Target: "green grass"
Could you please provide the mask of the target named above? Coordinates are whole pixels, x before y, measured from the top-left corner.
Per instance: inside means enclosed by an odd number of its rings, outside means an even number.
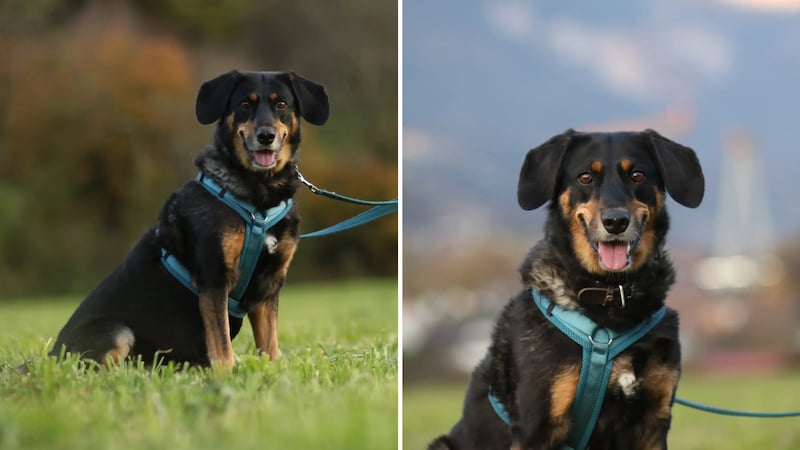
[[[249,326],[233,341],[238,360],[232,373],[216,374],[206,371],[163,366],[152,370],[133,364],[107,370],[85,370],[77,360],[56,363],[45,356],[52,340],[77,304],[80,298],[28,300],[0,303],[0,447],[4,449],[287,449],[304,448],[327,449],[391,449],[397,446],[397,282],[393,280],[303,286],[289,284],[282,292],[279,327],[282,357],[273,364],[256,355]],[[10,368],[32,358],[31,375],[21,376]]]
[[[694,410],[677,404],[673,409],[673,421],[668,440],[670,449],[687,450],[749,450],[758,449],[781,450],[800,450],[800,417],[776,419],[743,418],[717,415]],[[800,411],[800,372],[777,375],[719,376],[684,374],[679,385],[678,396],[697,402],[726,408],[753,411]],[[466,382],[464,384],[408,386],[403,389],[403,449],[422,449],[433,438],[448,431],[460,417]]]

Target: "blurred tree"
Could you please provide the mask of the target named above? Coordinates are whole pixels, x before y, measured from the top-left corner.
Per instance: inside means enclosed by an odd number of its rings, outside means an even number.
[[[45,292],[84,291],[120,261],[139,235],[152,223],[165,196],[193,174],[191,159],[211,140],[212,128],[196,125],[192,111],[196,89],[202,81],[232,67],[269,70],[292,69],[327,86],[332,100],[332,117],[324,129],[304,128],[303,171],[318,185],[354,196],[381,200],[397,196],[397,4],[349,0],[322,2],[143,0],[65,0],[0,0],[0,60],[8,63],[0,65],[0,287],[0,297]],[[393,215],[362,229],[302,243],[293,268],[293,279],[343,276],[348,274],[391,275],[397,272],[397,216]],[[304,231],[321,228],[363,210],[301,192],[299,199]]]
[[[184,110],[193,100],[193,81],[185,48],[173,39],[139,32],[125,15],[88,14],[68,27],[45,37],[17,38],[11,51],[14,64],[6,66],[3,74],[11,88],[4,93],[7,112],[0,137],[0,172],[7,201],[1,204],[3,223],[2,246],[5,264],[14,268],[2,271],[3,285],[35,290],[40,282],[43,289],[75,289],[115,265],[142,231],[152,222],[163,196],[174,183],[174,163],[178,158],[175,132],[191,123]]]

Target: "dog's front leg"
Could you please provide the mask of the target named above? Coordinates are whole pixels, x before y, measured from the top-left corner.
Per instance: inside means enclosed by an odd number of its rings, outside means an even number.
[[[263,302],[254,310],[247,314],[251,324],[256,346],[260,353],[269,355],[269,359],[273,361],[281,355],[278,343],[277,325],[278,311],[277,297],[273,302],[267,301]]]
[[[279,258],[280,263],[278,269],[267,286],[264,300],[252,311],[247,314],[252,327],[256,346],[261,354],[267,354],[273,361],[281,355],[279,348],[277,327],[278,317],[279,294],[288,274],[288,270],[297,246],[297,237],[292,237],[288,233],[281,238],[273,241],[272,246],[268,245],[268,251]]]
[[[220,366],[225,369],[231,369],[234,364],[234,357],[230,335],[230,329],[227,306],[227,293],[225,289],[201,290],[199,297],[199,305],[205,333],[205,340],[209,362],[213,366]]]
[[[648,411],[644,415],[644,419],[641,425],[641,444],[639,448],[650,450],[667,450],[667,435],[671,425],[673,401],[680,375],[680,369],[672,364],[652,363],[646,368],[643,375],[643,387],[652,401]]]
[[[531,383],[521,383],[517,388],[519,420],[512,428],[516,440],[515,444],[526,450],[554,450],[562,447],[567,440],[571,427],[570,410],[574,401],[580,375],[580,365],[563,365],[556,373],[550,385]],[[547,409],[541,406],[548,405]]]

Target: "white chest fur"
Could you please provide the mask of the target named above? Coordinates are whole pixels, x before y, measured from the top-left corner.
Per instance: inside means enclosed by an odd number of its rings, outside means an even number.
[[[272,254],[275,253],[277,247],[278,241],[275,235],[269,233],[266,235],[265,242],[265,246],[267,247],[268,253]]]

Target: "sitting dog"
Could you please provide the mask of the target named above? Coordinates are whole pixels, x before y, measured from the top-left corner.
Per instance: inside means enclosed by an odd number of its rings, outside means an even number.
[[[569,129],[528,152],[521,169],[518,186],[518,202],[524,210],[534,210],[550,200],[544,238],[533,247],[520,270],[525,289],[507,304],[495,326],[489,351],[473,373],[464,402],[462,418],[447,435],[435,439],[428,448],[458,450],[527,449],[665,449],[671,421],[671,409],[680,374],[680,351],[677,312],[663,306],[675,274],[664,247],[669,221],[665,205],[665,192],[684,207],[696,208],[704,195],[704,176],[694,150],[666,139],[651,129],[643,132],[581,133]],[[585,349],[594,346],[611,346],[617,334],[640,329],[643,336],[634,336],[623,350],[605,365],[605,389],[597,389],[596,402],[589,406],[594,420],[576,425],[576,415],[582,414],[589,387],[584,387],[582,370],[591,370]],[[569,316],[591,327],[587,337],[567,327],[557,318]],[[597,329],[609,333],[598,345]],[[587,342],[583,353],[578,341]]]
[[[104,364],[135,356],[150,364],[163,359],[200,366],[218,365],[229,369],[235,364],[231,341],[239,332],[245,315],[249,318],[258,350],[273,359],[280,355],[277,332],[279,294],[299,239],[299,217],[291,202],[299,184],[296,164],[301,137],[300,118],[319,126],[326,122],[330,111],[325,87],[292,73],[231,71],[202,84],[197,97],[196,114],[200,124],[217,123],[214,141],[195,161],[200,175],[169,196],[160,212],[158,221],[133,248],[125,261],[107,276],[78,307],[59,334],[51,354],[56,357],[67,351]]]

